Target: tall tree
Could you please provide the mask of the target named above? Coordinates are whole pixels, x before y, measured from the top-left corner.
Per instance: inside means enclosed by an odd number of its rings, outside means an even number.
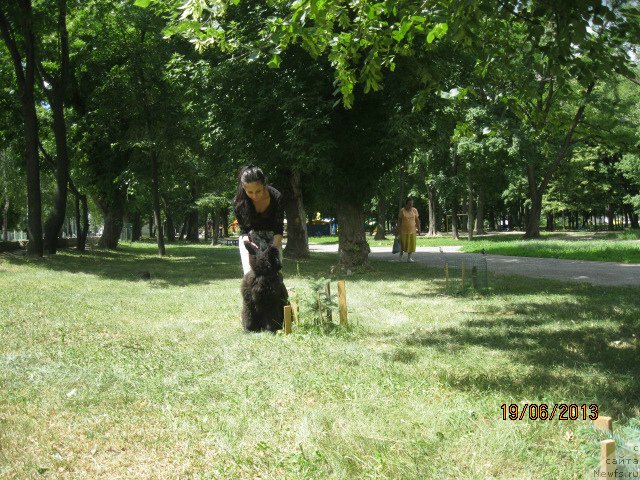
[[[47,48],[42,37],[45,37],[44,31],[41,35],[41,48],[42,56],[38,63],[37,69],[39,81],[51,108],[53,119],[53,128],[56,148],[55,163],[56,190],[53,208],[44,225],[44,249],[51,254],[55,254],[57,250],[58,239],[65,219],[69,178],[69,160],[65,114],[65,97],[67,96],[70,80],[69,43],[69,37],[67,29],[67,0],[56,0],[56,11],[54,16],[57,21],[54,48]],[[46,66],[42,58],[51,57],[50,64],[54,65],[55,73],[51,71],[51,68]]]
[[[0,32],[13,62],[20,100],[24,125],[25,157],[27,188],[29,241],[27,249],[28,254],[43,256],[42,221],[42,208],[40,184],[40,171],[38,151],[38,122],[35,105],[35,78],[36,64],[35,37],[33,24],[32,5],[30,0],[19,0],[17,7],[13,4],[3,4],[0,8]],[[22,54],[18,42],[22,43],[24,54]]]

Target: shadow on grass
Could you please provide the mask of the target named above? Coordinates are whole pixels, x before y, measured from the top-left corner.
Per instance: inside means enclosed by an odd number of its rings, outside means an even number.
[[[606,288],[517,277],[490,276],[490,289],[480,293],[471,292],[455,297],[446,294],[441,271],[419,265],[372,260],[371,269],[351,275],[330,275],[330,267],[337,262],[337,254],[314,253],[309,260],[284,260],[285,284],[290,277],[345,279],[361,289],[381,288],[380,302],[388,295],[401,295],[406,303],[419,296],[444,296],[456,308],[456,297],[465,310],[458,309],[465,317],[453,327],[447,326],[391,338],[409,349],[400,359],[408,363],[415,360],[410,349],[435,349],[451,355],[451,365],[438,373],[441,381],[457,389],[475,392],[496,391],[508,398],[552,396],[554,401],[569,401],[598,404],[606,407],[606,413],[618,416],[630,413],[640,397],[640,361],[638,355],[638,338],[632,336],[640,334],[640,296],[637,288]],[[168,246],[166,258],[159,258],[153,245],[124,245],[118,251],[94,250],[83,254],[71,250],[38,260],[14,255],[2,255],[3,260],[18,264],[29,264],[59,272],[79,272],[124,281],[140,281],[140,272],[146,271],[162,285],[182,286],[241,278],[241,268],[237,248],[182,245]],[[495,368],[484,371],[471,364],[467,367],[456,364],[468,347],[478,347],[488,352],[499,351],[512,361],[514,368],[501,371]]]
[[[117,250],[95,249],[79,252],[74,249],[60,250],[58,254],[39,258],[28,257],[22,253],[0,254],[0,259],[16,265],[36,265],[40,268],[61,272],[90,274],[112,280],[136,282],[141,280],[147,272],[154,287],[185,286],[228,280],[237,280],[239,285],[242,278],[242,268],[238,248],[234,246],[218,246],[214,247],[204,244],[173,244],[165,246],[167,254],[163,257],[158,257],[156,244],[148,242],[140,243],[121,243]],[[283,273],[286,278],[300,274],[305,277],[329,277],[331,265],[337,262],[336,254],[314,253],[309,259],[295,260],[285,258],[283,265]]]
[[[408,338],[402,335],[391,336],[390,341],[399,341],[403,348],[420,349],[435,349],[452,357],[452,365],[438,373],[440,381],[454,388],[471,392],[498,392],[506,398],[534,398],[549,397],[549,402],[596,403],[605,409],[602,413],[618,417],[636,415],[637,401],[640,396],[640,315],[640,288],[599,287],[583,284],[505,276],[489,275],[489,289],[478,292],[470,290],[457,296],[446,293],[442,271],[435,269],[382,261],[372,261],[374,272],[353,277],[366,285],[370,282],[389,282],[388,295],[401,298],[403,303],[419,297],[453,299],[453,307],[465,317],[457,325],[417,331]],[[464,351],[471,347],[479,347],[490,358],[490,352],[502,352],[514,367],[509,369],[479,368],[472,363],[466,368],[455,359],[464,361]],[[391,280],[415,285],[391,285]]]
[[[12,264],[33,264],[39,267],[55,271],[74,273],[83,273],[120,281],[140,281],[147,274],[155,287],[171,286],[183,286],[206,283],[218,280],[237,279],[239,283],[243,275],[237,247],[212,247],[205,245],[167,245],[167,254],[164,258],[157,255],[157,247],[149,243],[133,244],[120,244],[117,250],[95,249],[80,253],[74,249],[62,250],[57,254],[40,258],[33,258],[22,255],[7,254],[1,257]]]
[[[606,408],[606,413],[616,416],[631,415],[640,397],[640,362],[638,354],[638,339],[634,336],[639,331],[637,291],[598,292],[594,287],[588,290],[565,287],[554,293],[534,285],[520,288],[520,298],[513,298],[514,291],[492,291],[492,297],[506,297],[502,307],[483,310],[481,305],[474,313],[475,319],[463,321],[459,325],[416,334],[404,341],[407,346],[432,348],[447,352],[477,347],[506,354],[512,361],[515,369],[501,372],[494,369],[488,375],[473,368],[468,369],[452,368],[440,373],[440,379],[455,388],[467,391],[497,391],[516,398],[539,397],[542,392],[561,392],[562,397],[555,400],[598,404]],[[549,301],[539,301],[542,294]],[[574,301],[566,302],[567,294]]]

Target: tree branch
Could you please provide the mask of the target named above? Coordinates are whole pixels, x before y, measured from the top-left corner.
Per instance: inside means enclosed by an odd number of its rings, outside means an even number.
[[[562,160],[570,148],[573,135],[576,128],[581,121],[586,107],[586,102],[592,91],[595,86],[595,81],[592,81],[588,86],[583,95],[582,102],[578,109],[563,143],[557,153],[551,166],[545,174],[542,182],[538,190],[539,192],[544,193],[553,175],[558,168]]]
[[[11,55],[15,70],[18,84],[18,88],[20,93],[24,92],[25,88],[25,77],[22,65],[22,59],[18,49],[16,41],[13,35],[7,18],[4,11],[0,11],[0,31],[7,47]]]
[[[46,69],[40,60],[38,59],[37,61],[36,59],[37,69],[40,79],[42,86],[42,80],[46,81],[48,83],[53,87],[56,80]]]
[[[535,21],[534,20],[523,15],[514,10],[513,8],[504,1],[500,1],[499,3],[503,8],[506,11],[510,14],[533,25],[540,25],[540,23]]]
[[[52,155],[47,152],[40,141],[38,143],[38,147],[41,153],[47,164],[55,170],[57,168],[56,163]],[[76,187],[69,175],[68,182],[69,188],[74,195],[78,196],[82,195]]]
[[[620,75],[633,83],[637,85],[640,85],[640,80],[636,78],[632,77],[620,72],[616,72]]]

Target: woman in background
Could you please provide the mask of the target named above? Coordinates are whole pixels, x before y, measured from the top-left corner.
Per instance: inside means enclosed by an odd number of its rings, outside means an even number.
[[[397,222],[396,233],[400,238],[401,248],[399,260],[402,261],[404,252],[407,252],[407,262],[414,262],[411,256],[416,250],[416,242],[417,234],[420,230],[419,215],[417,209],[413,207],[413,201],[410,197],[406,199],[404,207],[400,209]]]

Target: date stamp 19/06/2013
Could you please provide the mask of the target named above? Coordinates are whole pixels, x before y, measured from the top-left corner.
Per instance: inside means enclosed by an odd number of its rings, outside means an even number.
[[[586,419],[595,420],[598,418],[598,405],[594,404],[589,405],[585,404],[580,405],[576,404],[546,404],[526,403],[522,405],[514,404],[501,404],[502,420],[553,420],[557,418],[559,420],[588,420]]]

